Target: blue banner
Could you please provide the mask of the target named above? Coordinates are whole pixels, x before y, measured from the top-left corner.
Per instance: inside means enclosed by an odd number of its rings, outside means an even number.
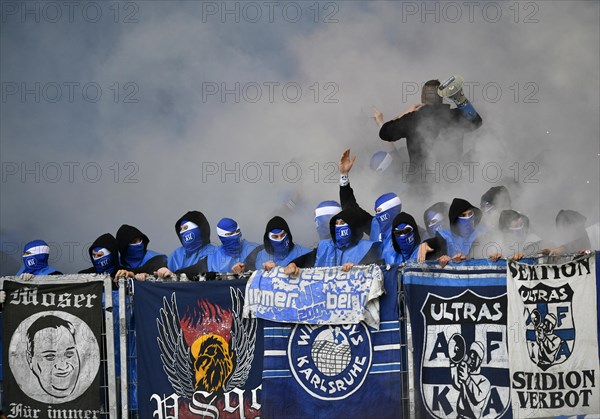
[[[356,324],[363,320],[373,327],[378,327],[379,315],[376,299],[382,294],[383,280],[381,270],[376,264],[365,267],[355,267],[346,273],[339,267],[301,269],[298,276],[285,275],[283,267],[277,267],[269,271],[256,271],[249,280],[246,292],[246,303],[243,314],[278,322],[314,324]]]
[[[410,319],[414,350],[415,392],[417,417],[452,418],[503,418],[511,416],[510,405],[508,346],[506,280],[506,261],[469,260],[458,264],[450,264],[441,270],[438,263],[408,264],[402,273]]]
[[[263,346],[262,321],[257,319],[242,319],[244,280],[186,283],[157,283],[139,282],[135,284],[134,313],[136,319],[138,364],[138,396],[140,417],[165,419],[202,418],[255,418],[260,416],[260,394]]]
[[[395,267],[384,273],[384,284],[386,292],[380,299],[381,321],[380,330],[376,330],[363,323],[347,325],[336,325],[322,326],[265,322],[265,347],[262,401],[262,418],[361,418],[401,418],[401,372],[405,367],[401,362],[400,325],[398,313],[398,271]]]

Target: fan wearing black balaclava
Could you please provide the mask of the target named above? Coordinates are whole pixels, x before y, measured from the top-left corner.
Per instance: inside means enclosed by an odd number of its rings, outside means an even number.
[[[400,264],[417,257],[420,240],[419,230],[416,222],[412,216],[403,211],[394,218],[392,228],[392,242],[393,246],[392,250],[385,249],[383,253],[383,257],[386,264]]]
[[[263,240],[262,250],[259,251],[256,257],[255,268],[269,270],[276,266],[286,266],[293,260],[311,251],[310,249],[294,243],[290,229],[286,221],[281,217],[275,215],[267,224]]]
[[[481,216],[481,211],[472,205],[467,201],[459,198],[455,198],[450,206],[449,213],[449,217],[450,229],[438,231],[435,237],[424,241],[419,247],[418,260],[421,263],[425,261],[427,257],[427,253],[439,251],[445,247],[447,251],[437,259],[443,267],[451,260],[457,263],[473,256],[474,244],[477,238],[485,232],[485,228],[480,224]]]
[[[299,268],[342,266],[343,271],[348,271],[356,264],[382,263],[380,243],[361,239],[364,233],[360,227],[360,213],[353,207],[342,211],[330,219],[331,240],[321,240],[317,247],[310,252],[292,261],[285,269],[285,274],[297,275]]]
[[[23,252],[23,265],[15,275],[27,280],[36,275],[61,275],[62,273],[48,264],[49,254],[49,246],[44,240],[35,240],[25,244]]]
[[[524,257],[533,255],[540,252],[540,245],[541,239],[536,235],[530,232],[530,227],[529,218],[525,215],[513,210],[504,210],[500,213],[499,222],[499,229],[501,233],[501,252],[492,253],[489,257],[492,261],[496,261],[504,255],[513,255],[509,257],[514,260],[519,260]]]
[[[407,111],[382,125],[379,134],[381,140],[392,142],[405,138],[409,155],[410,163],[415,169],[413,173],[420,173],[420,168],[429,160],[436,155],[442,155],[448,161],[455,162],[460,161],[463,153],[463,146],[464,134],[479,128],[482,124],[482,118],[475,112],[474,118],[470,119],[458,108],[453,108],[443,103],[443,99],[438,95],[438,88],[441,83],[437,80],[429,80],[424,84],[421,94],[421,104],[411,105]],[[443,152],[438,152],[437,148],[444,148]],[[381,122],[384,116],[380,115]]]
[[[118,257],[118,248],[116,239],[112,234],[106,233],[97,238],[91,245],[88,250],[89,255],[93,266],[78,272],[83,274],[88,273],[106,274],[114,278],[116,273],[120,269]]]
[[[231,272],[238,274],[254,267],[259,244],[247,241],[242,238],[242,233],[238,224],[235,220],[228,218],[222,218],[217,225],[217,233],[222,245],[217,247],[213,253],[208,256],[208,271],[213,272],[224,273]]]
[[[448,213],[450,205],[445,202],[439,202],[434,204],[425,210],[423,215],[426,231],[424,238],[424,240],[435,237],[437,232],[444,229],[448,229],[449,225],[448,217]]]
[[[167,265],[167,256],[147,249],[150,239],[135,227],[124,224],[117,231],[116,237],[121,269],[117,271],[116,278],[123,276],[140,280],[145,280],[148,275],[153,275],[161,268]]]
[[[204,214],[198,211],[189,211],[177,220],[175,224],[175,231],[182,245],[169,255],[166,269],[162,268],[157,271],[157,275],[161,278],[167,278],[171,277],[175,274],[186,274],[190,279],[201,273],[207,271],[207,259],[208,255],[214,252],[216,248],[210,241],[210,226]]]

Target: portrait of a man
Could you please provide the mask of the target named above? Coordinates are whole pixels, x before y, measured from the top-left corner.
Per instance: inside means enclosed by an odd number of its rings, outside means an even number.
[[[75,337],[75,329],[72,323],[54,315],[45,315],[34,321],[29,327],[26,334],[27,342],[26,357],[29,367],[37,379],[42,389],[51,396],[58,398],[65,398],[72,394],[79,378],[80,370],[80,358]]]

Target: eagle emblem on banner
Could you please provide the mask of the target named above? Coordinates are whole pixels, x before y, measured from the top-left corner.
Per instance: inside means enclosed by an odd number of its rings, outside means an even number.
[[[204,299],[198,300],[196,307],[189,308],[184,316],[180,317],[177,306],[175,293],[172,294],[170,303],[165,296],[157,324],[159,334],[157,338],[164,370],[175,392],[184,398],[191,399],[196,391],[200,391],[213,394],[222,394],[237,388],[243,388],[248,378],[253,360],[256,337],[257,319],[242,319],[243,297],[241,290],[230,288],[232,306],[231,310],[227,310]]]

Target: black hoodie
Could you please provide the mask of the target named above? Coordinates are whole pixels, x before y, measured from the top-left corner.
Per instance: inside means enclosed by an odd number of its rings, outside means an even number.
[[[116,237],[121,266],[125,266],[126,264],[125,260],[127,248],[133,240],[139,237],[141,237],[145,253],[149,251],[147,248],[149,241],[148,237],[135,227],[125,224],[124,224],[118,229]],[[160,268],[167,266],[167,259],[166,255],[156,254],[157,255],[147,260],[145,264],[137,268],[123,268],[134,273],[146,273],[152,275]]]
[[[287,223],[283,218],[279,216],[275,216],[267,223],[263,239],[264,248],[269,254],[274,255],[274,250],[272,244],[269,238],[269,234],[272,230],[276,229],[280,229],[285,231],[289,239],[290,245],[289,250],[291,251],[295,246],[291,232],[289,227]]]
[[[456,223],[458,218],[462,212],[472,209],[474,213],[475,221],[475,228],[481,222],[482,213],[480,209],[472,205],[468,201],[459,198],[455,198],[452,202],[449,209],[449,221],[451,230],[453,234],[458,234],[458,231],[456,229]]]
[[[482,195],[480,204],[482,208],[486,205],[486,203],[490,204],[493,208],[499,212],[505,210],[512,209],[512,205],[510,195],[508,189],[504,186],[496,186],[491,188]]]
[[[556,217],[556,226],[560,236],[565,253],[574,253],[583,250],[588,250],[592,247],[585,226],[587,218],[577,211],[571,210],[560,210]]]
[[[81,273],[97,273],[95,266],[93,264],[92,250],[97,247],[105,248],[110,251],[113,256],[113,260],[116,266],[115,274],[120,268],[118,253],[117,242],[113,235],[109,233],[105,233],[96,239],[91,245],[88,250],[89,257],[92,262],[92,267],[78,272]],[[110,276],[114,278],[114,274]]]
[[[202,212],[196,211],[189,211],[180,218],[179,218],[175,224],[175,230],[177,237],[181,240],[180,231],[180,227],[183,221],[190,221],[198,225],[201,235],[203,245],[210,243],[210,236],[211,232],[209,223],[207,219]]]
[[[417,248],[421,242],[421,238],[419,232],[419,228],[414,218],[410,214],[403,212],[401,212],[394,218],[392,226],[392,232],[399,224],[405,224],[409,225],[413,228],[414,236],[414,244]],[[395,239],[392,236],[392,242],[393,246],[397,253],[401,253],[401,250]]]

